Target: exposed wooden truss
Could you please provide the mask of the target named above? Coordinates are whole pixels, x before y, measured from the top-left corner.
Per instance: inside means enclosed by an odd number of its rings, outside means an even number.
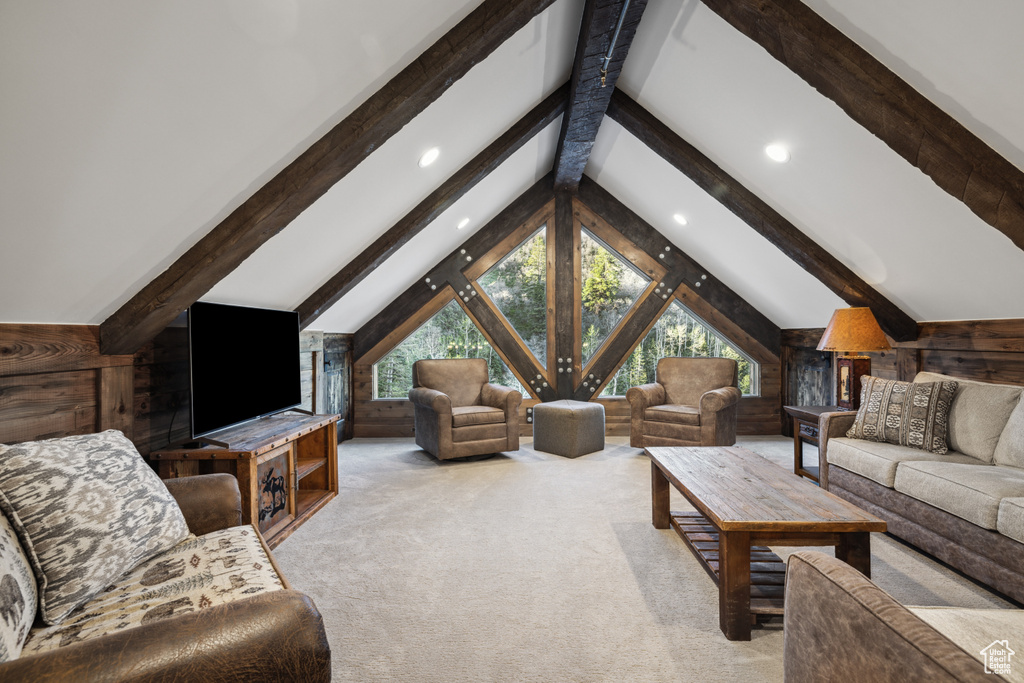
[[[347,264],[298,307],[301,327],[305,328],[361,281],[370,272],[387,259],[452,205],[561,114],[564,110],[569,88],[567,84],[554,92],[473,159],[461,168],[405,216]]]
[[[777,356],[781,347],[780,328],[744,299],[719,280],[705,268],[673,245],[652,226],[589,178],[584,176],[578,196],[581,201],[610,224],[637,248],[658,261],[664,263],[667,272],[665,281],[666,289],[677,290],[677,284],[683,283],[699,293],[700,298],[732,320],[760,345]]]
[[[728,336],[732,342],[770,369],[779,363],[780,330],[753,307],[667,241],[656,230],[584,175],[577,195],[553,191],[551,173],[518,198],[505,211],[449,255],[354,335],[354,358],[363,371],[385,355],[450,300],[457,300],[516,376],[542,401],[564,398],[587,400],[598,394],[674,299],[679,301]],[[546,222],[548,226],[548,308],[549,356],[544,368],[475,280]],[[580,227],[585,227],[653,280],[587,364],[582,363],[580,343]]]
[[[621,69],[646,6],[648,0],[586,0],[579,38],[576,47],[567,112],[562,122],[555,159],[555,190],[560,191],[574,191],[580,181]],[[614,38],[615,42],[611,58],[605,71],[605,59]],[[615,37],[615,31],[625,8],[625,13],[619,33]]]
[[[846,112],[850,116],[912,164],[931,177],[945,191],[964,202],[976,214],[1024,249],[1024,173],[856,44],[798,0],[703,0],[704,4],[758,44]]]
[[[466,256],[474,258],[489,251],[544,207],[551,199],[552,174],[548,174],[516,199],[497,216],[439,263],[424,276],[356,332],[353,339],[353,358],[358,362],[372,352],[376,360],[388,350],[381,351],[378,345],[387,338],[389,334],[414,313],[435,297],[435,293],[455,280],[456,286],[464,279],[463,270],[472,266],[473,260],[466,260]],[[527,368],[520,368],[528,376]]]
[[[914,320],[766,203],[620,90],[614,94],[608,110],[609,116],[725,206],[789,257],[852,306],[866,306],[871,308],[884,331],[896,341],[908,341],[916,338],[917,326]]]
[[[486,0],[352,113],[274,177],[148,285],[100,325],[101,349],[106,354],[132,353],[150,339],[285,226],[449,88],[455,82],[555,0]]]

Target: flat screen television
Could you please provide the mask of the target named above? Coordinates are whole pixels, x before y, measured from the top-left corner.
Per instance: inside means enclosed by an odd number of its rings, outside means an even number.
[[[299,320],[297,311],[286,311],[202,302],[197,302],[188,309],[191,433],[196,438],[244,422],[283,411],[302,404],[299,349]]]

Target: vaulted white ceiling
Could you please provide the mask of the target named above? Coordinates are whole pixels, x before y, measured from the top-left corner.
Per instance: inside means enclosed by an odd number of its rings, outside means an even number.
[[[476,7],[477,0],[382,0],[372,3],[283,0],[154,3],[65,1],[0,5],[0,322],[99,323],[307,147]],[[650,1],[617,85],[917,320],[1024,317],[1024,253],[697,0]],[[569,77],[583,0],[559,0],[461,80],[203,298],[208,300],[293,308],[451,175]],[[1024,21],[1024,4],[1008,0],[966,4],[939,0],[805,1],[819,13],[1011,161],[1024,169],[1024,99],[1020,98],[1024,44],[1015,33]],[[781,327],[821,327],[842,301],[614,122],[605,119],[586,172]],[[552,167],[557,120],[317,320],[314,328],[353,332]],[[793,159],[783,166],[766,160],[762,147],[777,139],[791,144]],[[427,170],[415,164],[424,149],[437,145],[443,153]],[[684,228],[671,221],[677,211],[689,218]],[[464,231],[454,227],[463,216],[472,221]]]

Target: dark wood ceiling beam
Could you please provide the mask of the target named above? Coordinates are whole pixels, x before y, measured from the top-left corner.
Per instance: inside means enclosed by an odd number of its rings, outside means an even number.
[[[883,330],[897,341],[911,341],[917,337],[917,324],[913,319],[749,190],[633,100],[621,92],[615,92],[607,114],[657,154],[683,173],[851,306],[866,306],[871,308]]]
[[[301,327],[305,328],[358,284],[370,272],[387,259],[486,177],[526,143],[564,112],[569,87],[567,83],[549,96],[473,159],[465,165],[380,237],[347,264],[298,307]]]
[[[559,398],[571,398],[574,387],[573,380],[578,377],[582,367],[580,330],[582,326],[582,312],[579,306],[580,283],[579,278],[580,250],[573,212],[572,194],[566,192],[555,192],[555,211],[552,229],[548,234],[554,243],[554,281],[547,286],[554,288],[553,298],[554,306],[548,317],[553,319],[553,330],[549,322],[549,334],[553,334],[556,360],[549,369],[552,373],[551,380]],[[571,369],[576,373],[559,373],[558,369]],[[572,359],[564,364],[560,362],[567,358]]]
[[[664,280],[668,288],[675,290],[673,280],[677,277],[698,292],[701,298],[741,328],[754,339],[773,354],[778,355],[781,349],[780,328],[758,310],[693,259],[674,246],[651,225],[588,177],[584,176],[580,184],[578,196],[579,200],[645,253],[663,263],[668,272]]]
[[[974,212],[1024,250],[1024,173],[864,50],[798,0],[703,0],[704,4],[775,57],[913,165],[932,178],[944,190],[963,202]]]
[[[457,80],[550,5],[555,0],[486,0],[353,112],[274,177],[164,271],[100,325],[101,349],[106,354],[133,353],[283,228],[388,139],[444,93]]]
[[[549,173],[519,196],[494,218],[441,261],[372,319],[362,326],[353,336],[353,357],[357,362],[428,301],[451,280],[460,284],[462,272],[472,262],[466,260],[466,255],[475,258],[485,254],[509,234],[528,220],[552,198],[553,174]],[[523,375],[528,377],[539,372],[532,367],[515,368]]]
[[[561,127],[554,166],[556,191],[575,191],[582,176],[618,77],[648,0],[586,0],[572,73],[568,108]],[[606,74],[602,74],[604,61],[623,10],[628,3],[624,20],[615,44]]]

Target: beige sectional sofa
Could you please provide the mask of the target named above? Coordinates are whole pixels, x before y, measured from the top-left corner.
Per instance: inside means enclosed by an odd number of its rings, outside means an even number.
[[[855,439],[846,436],[857,414],[850,412],[824,413],[819,420],[821,486],[888,521],[888,530],[972,577],[1017,600],[1024,601],[1024,405],[1021,387],[977,382],[922,371],[914,382],[958,381],[958,385],[948,414],[949,453],[941,454],[893,444]]]

